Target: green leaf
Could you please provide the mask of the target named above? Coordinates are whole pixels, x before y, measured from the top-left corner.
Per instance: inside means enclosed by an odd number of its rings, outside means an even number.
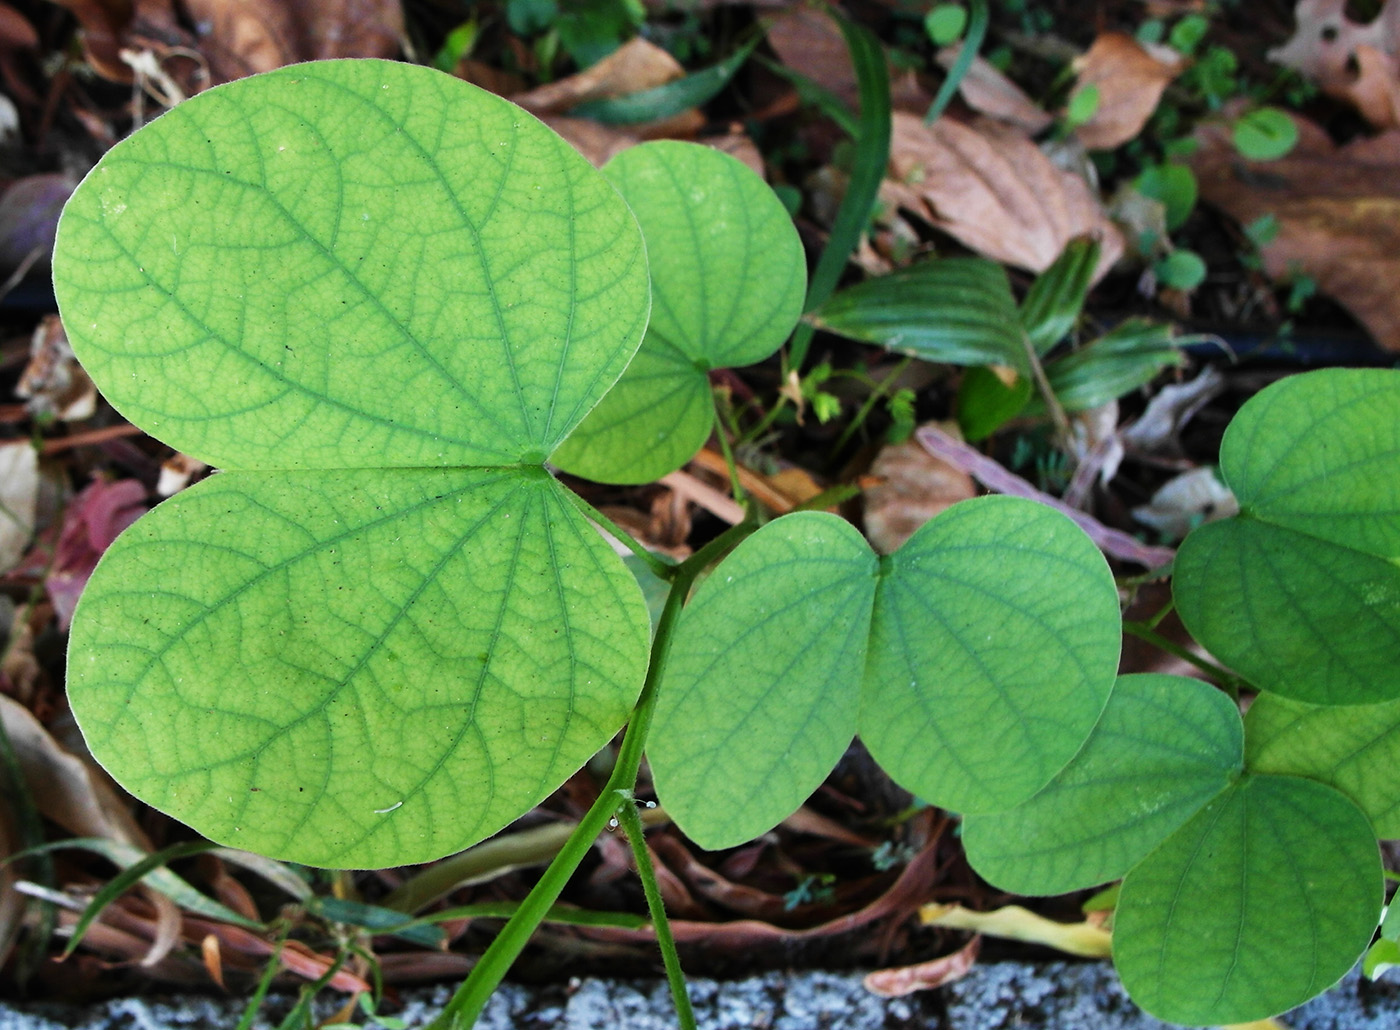
[[[1098,84],[1090,83],[1074,91],[1066,108],[1064,119],[1066,129],[1072,129],[1082,125],[1092,119],[1099,108],[1101,96]]]
[[[1376,842],[1365,815],[1344,795],[1313,780],[1250,774],[1218,796],[1129,873],[1123,884],[1114,925],[1114,959],[1132,1000],[1162,1020],[1196,1026],[1241,1023],[1274,1016],[1331,987],[1350,969],[1371,941],[1382,903],[1382,870]]]
[[[1120,648],[1117,590],[1106,562],[1092,542],[1067,517],[1031,501],[997,495],[959,503],[925,525],[894,554],[886,558],[875,605],[861,707],[860,735],[878,762],[901,785],[931,803],[963,812],[997,811],[1017,805],[1042,788],[1080,749],[1102,712],[1113,685]]]
[[[1070,332],[1079,317],[1097,265],[1100,252],[1099,243],[1091,237],[1083,236],[1069,241],[1055,262],[1034,280],[1020,306],[1020,320],[1037,354],[1044,355]]]
[[[581,117],[611,125],[626,125],[669,118],[708,102],[729,82],[761,40],[761,35],[741,47],[723,61],[703,70],[662,85],[627,95],[590,101],[572,109],[569,113],[571,117]]]
[[[1028,375],[1018,374],[1009,386],[992,368],[975,366],[966,370],[959,385],[957,408],[959,426],[967,440],[974,442],[984,439],[1026,409],[1033,392],[1033,384]]]
[[[647,320],[646,260],[635,222],[607,184],[557,135],[513,105],[445,74],[399,63],[359,60],[296,65],[206,91],[110,150],[69,201],[59,226],[54,265],[55,289],[77,357],[120,413],[174,447],[224,469],[536,464],[551,452],[626,367]]]
[[[942,3],[934,6],[925,16],[924,23],[926,32],[931,42],[940,47],[950,44],[961,38],[967,24],[967,11],[961,4]]]
[[[950,258],[929,261],[863,282],[835,295],[817,311],[812,321],[818,328],[930,361],[964,365],[1005,365],[1024,372],[1027,364],[1019,318],[1003,267],[981,258]]]
[[[1333,786],[1351,798],[1370,818],[1377,836],[1384,839],[1400,838],[1400,779],[1395,772],[1400,766],[1400,701],[1368,705],[1317,706],[1264,692],[1255,699],[1246,717],[1246,763],[1251,771],[1308,777]]]
[[[663,681],[648,750],[659,800],[686,835],[704,848],[715,849],[741,844],[768,830],[793,812],[818,787],[853,740],[878,559],[854,527],[833,515],[808,512],[777,519],[748,538],[708,576],[680,617]]]
[[[1286,378],[1249,399],[1227,430],[1221,447],[1220,472],[1240,502],[1240,516],[1198,528],[1185,539],[1175,562],[1174,592],[1183,622],[1198,641],[1260,688],[1313,704],[1365,704],[1397,699],[1400,683],[1394,674],[1400,651],[1400,480],[1394,475],[1400,450],[1400,375],[1393,371],[1332,369]]]
[[[746,365],[770,356],[788,336],[800,313],[805,285],[805,261],[800,241],[785,209],[765,183],[738,160],[706,146],[660,140],[624,150],[603,169],[635,212],[647,243],[654,300],[651,323],[638,356],[617,385],[554,456],[555,463],[570,472],[602,482],[646,483],[679,467],[702,446],[714,423],[706,373],[711,369]]]
[[[1232,140],[1238,152],[1246,158],[1257,161],[1268,161],[1281,158],[1291,151],[1298,141],[1298,127],[1288,113],[1276,107],[1262,107],[1247,113],[1235,122],[1232,131]]]
[[[1238,708],[1224,693],[1199,680],[1156,674],[1120,676],[1102,716],[1080,753],[1041,791],[1025,803],[1005,812],[964,817],[963,838],[970,861],[979,874],[1001,889],[1023,894],[1057,894],[1091,887],[1121,877],[1232,782],[1242,769],[1243,736]]]
[[[1074,351],[1048,363],[1045,370],[1052,391],[1066,411],[1082,411],[1108,403],[1149,382],[1166,367],[1182,365],[1185,357],[1174,345],[1171,326],[1138,319],[1129,319],[1105,335]],[[1028,413],[1041,413],[1044,409],[1042,401],[1033,397],[1027,406]]]
[[[1179,248],[1173,250],[1154,264],[1153,271],[1160,283],[1168,288],[1187,291],[1195,289],[1204,281],[1207,273],[1207,267],[1203,259],[1193,251]]]
[[[634,579],[543,471],[403,469],[300,473],[222,473],[171,499],[140,521],[108,552],[80,602],[70,647],[69,684],[73,710],[95,755],[135,795],[225,844],[314,865],[362,869],[424,861],[464,848],[501,828],[547,795],[617,731],[640,690],[649,625]]]
[[[1133,182],[1134,188],[1144,196],[1162,202],[1165,208],[1166,226],[1169,231],[1182,227],[1194,209],[1198,198],[1198,185],[1193,172],[1186,165],[1174,163],[1164,163],[1147,167]]]
[[[54,268],[57,294],[76,349],[103,391],[130,419],[171,445],[232,468],[167,502],[121,537],[101,561],[76,612],[69,652],[70,702],[95,756],[131,792],[223,843],[308,864],[365,868],[428,861],[482,839],[538,802],[613,735],[639,692],[648,653],[648,618],[635,580],[540,464],[606,391],[639,346],[650,296],[641,231],[615,189],[543,124],[501,99],[430,69],[383,61],[335,61],[294,66],[206,90],[114,147],[75,193],[60,225]]]

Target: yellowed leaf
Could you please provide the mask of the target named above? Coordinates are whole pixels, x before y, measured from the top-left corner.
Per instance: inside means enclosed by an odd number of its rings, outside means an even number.
[[[968,126],[945,117],[928,127],[916,116],[895,112],[889,172],[882,196],[922,217],[984,256],[1036,272],[1048,267],[1072,238],[1088,234],[1100,240],[1101,254],[1094,278],[1104,275],[1123,252],[1123,237],[1106,215],[1097,195],[1082,178],[1056,167],[1022,131],[985,119]]]
[[[1087,922],[1071,924],[1058,923],[1018,906],[1006,906],[991,912],[976,912],[955,904],[928,904],[919,909],[922,924],[970,931],[981,934],[1043,945],[1071,954],[1094,958],[1108,957],[1111,953],[1111,936],[1105,929]]]
[[[1052,116],[1034,103],[1018,86],[987,60],[979,56],[974,58],[958,89],[963,99],[974,110],[989,117],[1015,125],[1031,135],[1038,134],[1055,122]],[[951,69],[961,52],[961,44],[942,48],[936,55],[937,62],[945,69]]]
[[[1336,148],[1318,127],[1299,121],[1299,144],[1287,157],[1257,164],[1239,157],[1224,127],[1210,126],[1197,131],[1200,146],[1190,160],[1204,200],[1245,225],[1267,214],[1277,219],[1278,233],[1261,251],[1267,272],[1282,280],[1300,271],[1315,280],[1319,290],[1343,304],[1386,350],[1400,351],[1400,257],[1400,129]]]
[[[1091,119],[1075,128],[1075,134],[1087,149],[1113,149],[1135,138],[1154,112],[1166,87],[1184,67],[1179,55],[1172,59],[1170,51],[1152,54],[1131,36],[1116,32],[1107,32],[1098,36],[1088,51],[1072,63],[1078,75],[1078,90],[1096,86],[1099,94],[1098,105]]]
[[[877,552],[884,554],[893,553],[923,524],[955,503],[975,496],[977,492],[974,481],[966,472],[934,456],[912,439],[903,443],[884,446],[871,465],[869,476],[874,482],[864,490],[864,525],[866,535]]]

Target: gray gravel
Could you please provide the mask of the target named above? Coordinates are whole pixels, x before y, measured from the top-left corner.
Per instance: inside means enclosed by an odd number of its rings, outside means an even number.
[[[798,974],[772,973],[737,982],[690,981],[691,995],[701,1030],[1163,1030],[1167,1025],[1142,1013],[1127,997],[1107,964],[1050,964],[988,963],[943,989],[896,999],[881,999],[864,990],[859,974],[814,972]],[[477,1026],[482,1030],[671,1030],[676,1024],[665,982],[587,980],[535,989],[507,984],[496,995]],[[235,1027],[242,1009],[238,1003],[220,998],[126,998],[85,1009],[0,1002],[0,1030],[178,1030]],[[1290,1030],[1400,1030],[1400,982],[1367,983],[1354,973],[1335,989],[1283,1018]],[[412,1028],[423,1028],[449,996],[447,987],[406,993],[400,1017]],[[267,1018],[257,1021],[258,1030],[275,1028],[278,1010],[271,1006]]]

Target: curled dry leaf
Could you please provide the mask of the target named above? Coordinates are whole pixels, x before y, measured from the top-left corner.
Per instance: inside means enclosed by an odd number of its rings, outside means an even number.
[[[874,482],[864,490],[864,520],[865,532],[873,547],[881,554],[892,554],[927,521],[959,501],[973,497],[977,492],[974,481],[965,471],[931,454],[914,439],[883,447],[871,465],[869,476]],[[956,428],[945,424],[945,430],[956,433]]]
[[[874,971],[865,977],[863,983],[867,990],[882,997],[899,997],[921,990],[933,989],[964,977],[973,967],[980,951],[981,936],[974,936],[966,945],[951,954],[911,966]]]
[[[1354,103],[1363,116],[1380,128],[1400,124],[1400,4],[1389,0],[1370,23],[1356,23],[1346,16],[1347,0],[1300,0],[1295,9],[1296,32],[1283,46],[1270,51],[1267,57],[1312,79],[1328,94]]]
[[[984,120],[968,126],[944,117],[928,127],[916,116],[895,112],[889,172],[881,195],[922,217],[984,256],[1032,271],[1044,271],[1073,237],[1092,234],[1100,241],[1101,253],[1094,280],[1103,276],[1124,251],[1122,236],[1106,215],[1097,196],[1082,178],[1057,168],[1029,138],[1015,128]]]
[[[1133,508],[1132,515],[1138,521],[1156,530],[1168,539],[1179,541],[1198,525],[1238,514],[1239,506],[1233,494],[1217,477],[1213,468],[1200,467],[1181,474],[1168,481],[1153,494],[1149,504]]]
[[[198,32],[198,49],[207,57],[214,80],[220,82],[302,61],[344,57],[394,57],[404,30],[400,0],[187,0],[183,3]]]
[[[39,323],[32,338],[30,359],[15,390],[16,395],[27,401],[26,407],[33,416],[69,421],[91,418],[96,408],[96,388],[83,368],[77,362],[58,315],[47,315]]]
[[[976,912],[955,904],[927,904],[919,911],[923,924],[970,931],[981,934],[1043,945],[1074,955],[1093,958],[1107,958],[1111,953],[1111,936],[1101,927],[1091,923],[1063,924],[1055,922],[1019,906],[1006,906],[990,912]]]
[[[1185,65],[1180,56],[1166,48],[1151,53],[1131,36],[1116,31],[1099,35],[1088,51],[1072,63],[1077,74],[1079,91],[1091,86],[1098,88],[1099,101],[1093,116],[1075,129],[1075,134],[1087,149],[1113,149],[1135,138],[1154,112],[1163,92]]]
[[[1018,86],[987,60],[977,55],[973,60],[959,87],[960,94],[969,107],[983,115],[1014,125],[1031,135],[1036,135],[1054,123],[1054,117],[1035,104]],[[961,44],[942,48],[936,55],[937,62],[945,69],[951,69],[961,53]]]
[[[618,97],[663,85],[685,76],[685,70],[669,52],[637,36],[621,46],[611,54],[583,71],[510,98],[514,102],[534,114],[562,114],[585,102]]]
[[[1319,289],[1341,303],[1364,325],[1382,348],[1400,352],[1400,293],[1393,285],[1400,280],[1400,129],[1336,148],[1318,127],[1298,119],[1300,142],[1288,156],[1265,163],[1250,162],[1238,156],[1223,126],[1208,126],[1198,131],[1199,148],[1190,160],[1204,200],[1244,225],[1271,214],[1279,225],[1275,238],[1261,249],[1267,272],[1283,280],[1301,271],[1315,281]]]

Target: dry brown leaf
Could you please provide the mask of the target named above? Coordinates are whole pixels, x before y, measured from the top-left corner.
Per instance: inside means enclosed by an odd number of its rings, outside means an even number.
[[[58,315],[45,315],[36,328],[32,338],[30,359],[15,389],[15,394],[27,401],[26,407],[32,415],[42,418],[55,418],[62,421],[72,421],[90,418],[96,410],[96,388],[81,365],[77,362]]]
[[[392,57],[397,54],[404,29],[400,0],[186,0],[184,5],[197,30],[197,47],[207,58],[214,81],[220,82],[302,61],[346,57]]]
[[[866,989],[877,995],[888,998],[899,997],[921,990],[933,989],[963,977],[973,968],[980,951],[981,936],[974,936],[966,945],[951,954],[911,966],[874,971],[866,976],[863,982]]]
[[[955,503],[975,496],[977,491],[974,481],[966,472],[930,454],[912,439],[899,444],[884,446],[872,464],[868,474],[877,481],[864,490],[864,523],[866,535],[877,552],[884,554],[893,553],[923,524]]]
[[[1075,129],[1075,134],[1087,149],[1113,149],[1135,138],[1152,115],[1166,87],[1185,66],[1180,57],[1169,59],[1170,53],[1152,54],[1131,36],[1116,32],[1107,32],[1098,36],[1087,52],[1073,62],[1080,91],[1092,85],[1099,90],[1099,103],[1092,118]]]
[[[8,571],[21,559],[34,532],[40,482],[37,452],[29,440],[0,444],[0,571]]]
[[[1400,280],[1400,129],[1336,148],[1319,128],[1300,121],[1300,142],[1288,156],[1260,164],[1240,158],[1223,126],[1210,126],[1197,132],[1200,147],[1190,160],[1204,200],[1246,225],[1267,214],[1277,218],[1278,235],[1261,249],[1267,273],[1281,280],[1300,271],[1315,280],[1320,291],[1340,302],[1364,325],[1382,348],[1400,352],[1400,293],[1393,285]]]
[[[583,103],[594,100],[614,98],[663,85],[684,76],[685,69],[669,52],[639,36],[624,44],[605,58],[583,71],[510,98],[514,102],[534,114],[562,114]]]
[[[963,99],[973,110],[989,117],[1015,125],[1031,135],[1036,135],[1054,123],[1054,117],[1039,107],[1013,82],[986,59],[976,56],[973,60],[958,89]],[[961,52],[961,44],[942,48],[936,55],[937,62],[946,69],[951,69]]]
[[[586,119],[544,114],[539,117],[596,167],[601,167],[617,153],[642,141],[640,137],[629,132]]]
[[[985,256],[1038,273],[1048,267],[1072,238],[1088,234],[1100,240],[1101,254],[1094,278],[1104,275],[1124,251],[1123,237],[1106,215],[1097,196],[1082,178],[1055,167],[1027,136],[1014,128],[985,120],[968,126],[944,117],[928,127],[917,116],[895,112],[889,174],[881,194],[917,214]]]
[[[1400,2],[1387,1],[1375,19],[1365,24],[1351,21],[1346,15],[1347,0],[1299,0],[1295,10],[1296,33],[1282,46],[1268,52],[1269,58],[1315,80],[1325,93],[1355,103],[1364,117],[1379,127],[1400,125],[1400,100],[1396,100],[1400,70]]]
[[[857,79],[844,36],[834,18],[820,8],[795,4],[769,26],[767,40],[784,64],[831,92],[853,111],[859,107]],[[913,73],[890,66],[891,106],[896,110],[925,111],[932,99]]]

